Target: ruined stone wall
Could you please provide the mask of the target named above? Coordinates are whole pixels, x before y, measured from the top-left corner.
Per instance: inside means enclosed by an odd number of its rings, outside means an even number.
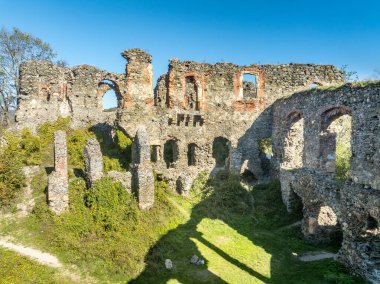
[[[236,172],[241,172],[247,169],[258,179],[262,178],[264,173],[260,164],[259,142],[263,138],[271,137],[271,104],[279,97],[288,95],[295,90],[309,88],[309,83],[315,82],[326,85],[343,82],[342,73],[332,66],[292,64],[288,65],[260,65],[240,66],[229,63],[209,64],[174,59],[170,61],[168,73],[159,78],[155,91],[155,107],[147,110],[137,110],[133,108],[120,110],[118,114],[118,125],[133,138],[136,131],[136,120],[146,126],[151,137],[151,142],[160,152],[159,156],[163,157],[165,141],[174,140],[176,144],[176,160],[168,169],[163,161],[156,161],[155,169],[174,181],[188,168],[195,176],[200,170],[215,171],[221,170],[215,165],[215,160],[212,156],[212,145],[215,137],[223,137],[229,140],[230,154],[229,162],[227,168]],[[257,79],[257,97],[243,97],[243,74],[254,74]],[[197,163],[189,165],[187,154],[189,144],[196,144]]]
[[[290,98],[277,101],[274,105],[273,122],[274,126],[273,133],[274,166],[278,169],[285,158],[284,145],[289,128],[289,120],[296,111],[303,116],[304,122],[303,142],[304,146],[304,166],[308,168],[326,170],[326,156],[331,152],[328,148],[329,140],[324,131],[332,120],[341,115],[350,114],[352,123],[351,142],[352,151],[350,177],[357,183],[364,184],[375,189],[380,189],[380,179],[379,175],[380,169],[380,128],[379,124],[380,110],[380,83],[373,83],[364,87],[348,84],[341,87],[330,89],[315,89],[295,94]]]
[[[304,234],[310,241],[326,241],[339,231],[343,232],[343,240],[340,256],[341,261],[367,278],[379,281],[380,270],[378,265],[379,237],[380,147],[380,84],[331,86],[340,84],[344,81],[342,72],[330,65],[296,64],[239,66],[231,63],[208,64],[174,59],[170,61],[168,72],[160,77],[153,91],[153,72],[151,55],[139,49],[123,51],[122,56],[128,61],[125,74],[115,74],[86,65],[70,68],[59,67],[47,62],[29,62],[22,65],[20,72],[20,94],[17,115],[18,127],[34,128],[43,122],[56,120],[60,116],[70,116],[74,128],[92,125],[108,125],[119,128],[130,137],[134,137],[132,175],[115,172],[108,175],[115,180],[120,180],[128,191],[136,191],[141,209],[149,209],[154,202],[153,168],[159,177],[163,175],[180,194],[187,195],[193,180],[202,170],[211,173],[227,171],[243,174],[249,173],[251,179],[264,180],[267,176],[259,149],[260,139],[271,138],[273,143],[272,175],[280,177],[283,199],[289,211],[295,210],[297,198],[301,201],[304,217],[302,224]],[[343,115],[350,115],[352,123],[352,151],[350,176],[346,184],[338,183],[334,180],[336,136],[330,122]],[[111,88],[115,90],[118,97],[118,111],[102,112],[102,95]],[[227,149],[226,159],[217,165],[214,146],[217,138],[223,141],[221,147]],[[255,77],[255,82],[243,81],[245,73]],[[54,174],[49,180],[49,188],[54,188]],[[313,85],[326,86],[317,89]]]
[[[66,132],[61,130],[54,133],[54,170],[48,177],[48,183],[47,198],[49,206],[52,211],[58,214],[62,213],[67,208],[69,204],[68,189],[68,174],[67,153]]]
[[[123,102],[123,97],[127,92],[126,88],[125,75],[112,73],[98,69],[92,66],[84,65],[71,68],[61,67],[45,61],[31,61],[23,64],[20,68],[20,95],[18,98],[18,105],[16,113],[16,119],[18,128],[26,128],[35,129],[36,126],[43,123],[55,121],[59,117],[71,117],[72,126],[76,128],[105,123],[113,125],[116,114],[116,110],[108,112],[103,110],[102,101],[103,96],[109,89],[113,88],[117,96],[119,107]]]
[[[240,172],[242,165],[259,179],[264,175],[260,163],[259,142],[262,138],[271,137],[271,105],[277,98],[285,96],[296,90],[307,88],[309,83],[315,83],[327,85],[342,82],[342,73],[332,66],[305,64],[239,66],[231,63],[222,63],[210,64],[187,61],[171,60],[167,74],[160,77],[153,96],[153,72],[151,55],[139,49],[131,49],[123,52],[122,56],[128,61],[125,75],[106,72],[87,65],[70,68],[59,67],[47,62],[27,62],[20,69],[20,94],[17,114],[18,128],[27,127],[34,129],[37,125],[47,121],[54,121],[60,116],[70,116],[73,127],[77,128],[91,125],[116,125],[133,138],[139,124],[144,124],[150,136],[151,145],[157,149],[159,158],[154,168],[175,181],[188,165],[188,144],[195,144],[197,161],[191,165],[195,176],[202,169],[210,171],[216,168],[212,152],[212,142],[217,137],[223,137],[229,140],[230,154],[228,169]],[[114,89],[118,97],[118,111],[102,112],[102,97],[109,88]],[[168,170],[163,160],[164,142],[171,139],[176,141],[176,160]],[[257,81],[255,85],[256,95],[243,96],[244,89],[243,74],[251,74],[256,76]]]
[[[379,262],[380,236],[379,218],[380,192],[379,180],[380,166],[380,83],[373,82],[363,86],[359,84],[349,84],[336,88],[318,89],[297,93],[286,99],[279,100],[274,104],[273,117],[273,164],[280,178],[283,200],[290,212],[294,209],[295,200],[299,197],[302,201],[303,213],[302,227],[304,235],[311,241],[327,241],[336,231],[341,231],[343,240],[339,255],[339,259],[354,271],[375,282],[380,282],[380,266]],[[335,179],[336,140],[337,134],[331,131],[331,124],[340,117],[347,115],[351,116],[351,145],[352,155],[350,161],[350,170],[348,179],[345,183],[339,182]],[[302,164],[300,165],[298,156],[293,156],[287,149],[293,145],[303,143]],[[301,117],[304,124],[296,140],[292,132],[292,126],[301,121]]]

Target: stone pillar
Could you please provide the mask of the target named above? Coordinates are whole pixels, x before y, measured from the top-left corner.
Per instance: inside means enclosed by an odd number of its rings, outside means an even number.
[[[153,89],[153,77],[152,56],[144,51],[136,48],[134,49],[129,49],[122,52],[121,55],[129,61],[126,67],[126,73],[127,87],[128,93],[124,101],[124,108],[129,107],[137,103],[141,103],[149,106],[153,106],[154,102]]]
[[[136,135],[133,141],[132,148],[132,162],[131,166],[132,174],[132,191],[136,193],[138,200],[139,204],[139,208],[143,210],[148,209],[152,207],[154,202],[154,180],[153,171],[150,159],[150,149],[149,138],[145,126],[140,125],[137,130]]]
[[[92,187],[94,181],[98,180],[103,177],[103,162],[102,155],[99,142],[98,142],[96,138],[88,138],[84,150],[84,165],[87,182],[87,187]]]
[[[68,206],[68,177],[67,158],[67,154],[66,135],[65,131],[60,130],[54,133],[54,171],[49,175],[48,180],[48,192],[47,197],[49,206],[54,213],[59,214],[63,212]]]

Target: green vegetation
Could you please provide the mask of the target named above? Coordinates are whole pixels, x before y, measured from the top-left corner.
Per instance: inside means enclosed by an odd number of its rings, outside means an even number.
[[[60,283],[72,283],[69,279],[64,276],[60,275],[58,271],[56,270],[37,263],[25,257],[19,255],[15,253],[4,249],[0,247],[0,261],[1,265],[0,274],[0,284],[6,284],[10,283],[14,284],[35,283],[47,284]]]
[[[54,132],[58,130],[63,130],[67,132],[68,162],[69,163],[70,175],[77,174],[77,170],[83,170],[84,165],[83,158],[83,150],[87,139],[93,137],[97,137],[101,145],[103,155],[105,172],[112,170],[126,171],[131,160],[131,147],[132,141],[120,131],[116,131],[114,142],[111,138],[106,139],[104,135],[93,129],[72,130],[70,127],[70,118],[59,118],[57,121],[43,124],[37,130],[37,135],[32,134],[30,130],[26,129],[17,134],[13,133],[4,133],[4,146],[0,148],[0,205],[11,205],[16,195],[24,185],[25,179],[22,169],[23,166],[36,165],[41,166],[41,172],[45,167],[53,167],[54,163],[53,148],[54,136]]]
[[[330,127],[334,129],[337,134],[336,139],[336,171],[335,175],[337,180],[341,182],[346,181],[349,176],[350,166],[350,160],[352,155],[351,144],[351,116],[347,115],[343,115],[334,121],[330,126]]]
[[[266,138],[264,138],[260,140],[259,147],[260,152],[261,152],[268,155],[273,155],[272,146],[272,141],[270,137]]]
[[[21,168],[23,164],[36,164],[41,166],[40,172],[34,176],[31,183],[35,205],[31,215],[17,220],[3,220],[0,224],[0,233],[14,237],[16,241],[57,255],[63,263],[75,265],[82,274],[91,277],[88,283],[101,282],[119,283],[129,281],[140,283],[226,283],[366,283],[361,280],[347,274],[342,265],[330,260],[308,263],[299,262],[292,254],[322,249],[304,242],[299,228],[280,229],[299,220],[301,215],[289,215],[282,204],[280,189],[277,183],[247,189],[241,186],[238,177],[222,175],[212,178],[202,173],[194,183],[189,197],[185,198],[174,194],[165,181],[155,181],[155,205],[148,211],[139,211],[135,196],[125,191],[120,183],[114,183],[108,178],[103,178],[95,183],[91,189],[86,189],[83,175],[74,174],[76,169],[83,169],[83,147],[87,137],[97,136],[101,143],[103,154],[114,162],[111,167],[123,168],[130,159],[130,140],[121,132],[117,132],[115,143],[91,129],[71,131],[68,119],[62,119],[54,123],[41,126],[36,137],[26,130],[19,135],[7,135],[7,144],[0,155],[7,155],[1,162],[17,165],[8,167],[14,177],[9,183],[22,180]],[[52,165],[52,137],[55,129],[65,129],[68,133],[68,149],[71,173],[69,186],[70,210],[58,216],[51,213],[46,203],[47,174],[45,168]],[[67,283],[66,278],[52,269],[10,255],[0,259],[0,266],[9,268],[0,271],[1,276],[13,283],[18,282],[19,270],[10,268],[13,262],[20,261],[19,267],[25,270],[25,276],[20,277],[20,282],[45,283]],[[206,264],[198,266],[190,264],[189,260],[195,254],[204,259]],[[164,262],[168,257],[175,264],[172,270],[165,270]],[[329,245],[324,250],[338,250],[335,246]],[[0,175],[0,181],[5,182],[5,177]],[[53,275],[46,281],[48,274]],[[221,148],[227,144],[221,143]]]

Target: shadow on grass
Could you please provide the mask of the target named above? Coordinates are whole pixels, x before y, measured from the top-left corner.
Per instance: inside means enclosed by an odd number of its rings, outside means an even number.
[[[342,266],[334,261],[328,260],[311,263],[302,263],[291,254],[321,249],[303,241],[299,228],[294,228],[287,230],[277,230],[282,227],[291,224],[300,219],[301,215],[289,215],[282,204],[279,184],[255,187],[252,193],[242,188],[235,176],[224,179],[209,179],[205,186],[204,198],[192,208],[191,216],[188,222],[179,226],[162,237],[149,252],[145,260],[146,265],[144,271],[130,283],[166,283],[171,280],[176,280],[181,283],[366,283],[349,275]],[[239,238],[246,239],[245,244],[252,247],[240,247],[235,243],[231,243],[232,249],[238,248],[234,251],[209,239],[214,234],[212,227],[209,235],[205,236],[199,226],[205,226],[205,220],[211,220],[206,227],[214,222],[219,222],[228,229],[224,232],[219,230],[215,234],[226,234],[233,231]],[[194,254],[205,259],[205,264],[198,266],[190,264],[190,259]],[[253,248],[257,247],[258,253],[251,256],[242,255],[242,251]],[[171,259],[173,263],[173,269],[167,270],[164,264],[166,259]],[[267,254],[271,255],[269,263],[258,264]],[[219,259],[219,263],[215,266],[215,258]],[[254,210],[252,200],[255,199]],[[209,261],[214,261],[212,266]]]

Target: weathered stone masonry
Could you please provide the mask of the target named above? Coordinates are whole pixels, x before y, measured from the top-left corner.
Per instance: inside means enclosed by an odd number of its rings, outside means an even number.
[[[347,85],[334,89],[316,89],[295,94],[287,99],[278,100],[274,105],[273,118],[273,147],[274,155],[273,164],[280,177],[283,199],[289,211],[293,210],[295,199],[300,198],[302,200],[304,216],[302,226],[305,236],[312,241],[324,241],[330,239],[331,235],[340,231],[343,235],[343,240],[339,255],[341,260],[356,272],[375,282],[380,282],[380,230],[379,226],[380,210],[380,83],[373,83],[363,87],[351,85]],[[335,161],[335,143],[336,135],[332,133],[326,133],[327,126],[342,115],[350,115],[352,120],[350,173],[348,181],[343,184],[336,181],[334,177]],[[289,147],[294,149],[294,144],[298,145],[302,144],[303,148],[295,151],[302,157],[300,161],[297,156],[289,155]],[[293,126],[301,121],[303,123],[302,130],[295,135],[291,134]]]
[[[68,192],[68,176],[67,157],[66,134],[64,131],[56,131],[54,134],[54,171],[49,175],[48,180],[48,192],[47,197],[50,208],[56,213],[61,213],[67,208],[69,203]]]
[[[343,73],[330,65],[296,64],[239,66],[231,63],[208,64],[170,59],[168,72],[159,78],[153,90],[153,72],[151,55],[138,49],[123,51],[122,56],[128,61],[125,74],[115,74],[86,65],[70,68],[62,68],[46,62],[27,62],[20,69],[20,94],[17,114],[18,128],[29,127],[64,116],[70,116],[73,128],[91,125],[107,125],[111,128],[118,128],[135,140],[132,167],[132,177],[118,173],[109,175],[117,179],[121,176],[126,187],[136,192],[142,209],[152,207],[154,198],[152,168],[160,176],[167,178],[180,194],[186,195],[194,178],[202,171],[213,173],[227,171],[248,175],[254,180],[267,180],[268,172],[264,169],[259,147],[260,141],[265,138],[272,138],[274,156],[271,161],[271,174],[281,180],[283,199],[289,211],[295,210],[297,201],[301,201],[304,215],[302,226],[305,237],[311,241],[326,241],[339,232],[344,235],[339,258],[354,271],[379,282],[379,246],[380,132],[379,128],[380,90],[379,83],[363,87],[347,85],[339,88],[311,88],[314,84],[326,87],[343,83]],[[336,135],[329,127],[334,120],[343,115],[349,115],[352,119],[352,153],[350,179],[344,184],[339,184],[334,180],[335,163]],[[114,89],[118,97],[118,109],[112,112],[102,112],[102,97],[109,88]],[[228,149],[224,162],[216,162],[215,141],[222,141],[222,148]],[[255,82],[242,81],[246,73],[255,76]]]

